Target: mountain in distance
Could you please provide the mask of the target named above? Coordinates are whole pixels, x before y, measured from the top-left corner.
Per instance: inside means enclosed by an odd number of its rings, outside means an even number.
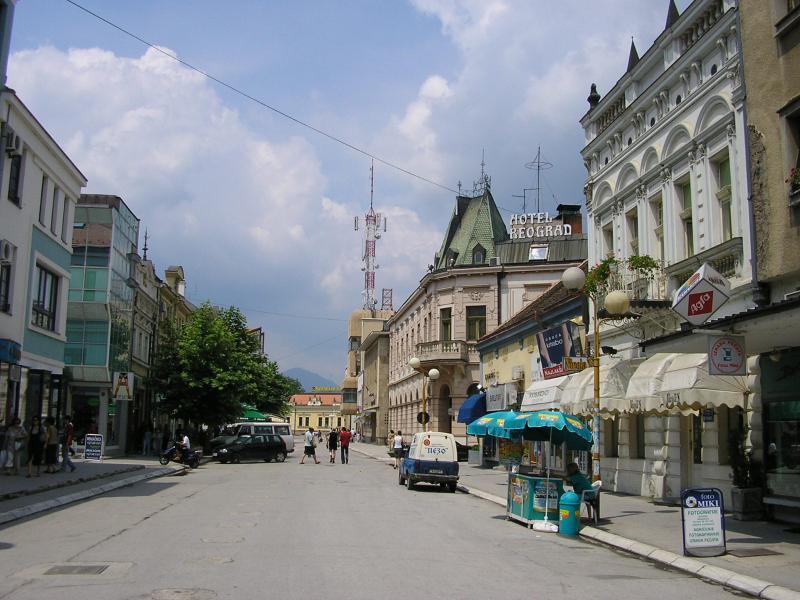
[[[302,384],[304,391],[311,393],[313,387],[339,387],[340,383],[337,383],[316,373],[303,368],[295,367],[284,371],[284,375],[298,380]]]

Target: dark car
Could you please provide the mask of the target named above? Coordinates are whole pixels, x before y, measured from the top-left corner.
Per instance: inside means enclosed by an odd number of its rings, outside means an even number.
[[[239,437],[232,442],[214,451],[213,456],[223,463],[239,463],[244,460],[258,460],[284,462],[287,456],[286,445],[280,435],[260,435]]]

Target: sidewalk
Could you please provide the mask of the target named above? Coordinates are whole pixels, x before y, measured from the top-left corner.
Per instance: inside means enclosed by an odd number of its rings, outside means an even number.
[[[793,598],[800,600],[800,583],[796,570],[800,563],[800,527],[768,521],[744,522],[726,518],[728,554],[721,557],[693,559],[683,557],[680,509],[676,506],[655,505],[646,498],[603,492],[601,499],[601,522],[596,528],[584,524],[580,534],[583,538],[606,544],[653,561],[689,572],[697,576],[710,579],[758,597],[781,599]],[[505,507],[507,473],[502,470],[482,468],[460,463],[460,486],[462,490]],[[389,459],[385,448],[361,443],[353,446],[354,450],[380,460]]]
[[[86,499],[129,485],[145,480],[172,474],[181,473],[187,468],[181,465],[161,466],[156,458],[128,457],[124,458],[105,459],[101,462],[85,462],[81,460],[74,461],[77,468],[74,472],[61,472],[54,474],[43,474],[39,477],[27,478],[23,475],[12,476],[0,475],[0,525],[12,521],[74,502]]]

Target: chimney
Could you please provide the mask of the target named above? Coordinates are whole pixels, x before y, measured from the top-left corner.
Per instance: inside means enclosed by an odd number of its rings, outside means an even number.
[[[562,204],[557,205],[557,219],[563,223],[571,226],[572,235],[579,235],[583,233],[582,228],[582,222],[581,205]]]

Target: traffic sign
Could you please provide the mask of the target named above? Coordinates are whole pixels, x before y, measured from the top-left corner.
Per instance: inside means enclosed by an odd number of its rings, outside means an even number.
[[[744,336],[732,335],[722,335],[720,336],[709,336],[708,365],[710,375],[736,375],[741,376],[746,375],[746,365],[747,357],[745,349],[745,340]]]
[[[726,303],[730,295],[730,282],[708,264],[704,263],[676,292],[672,308],[676,312],[692,325],[699,325],[705,323],[722,305]]]
[[[419,412],[417,415],[417,422],[423,425],[427,424],[430,420],[430,416],[429,413],[425,412]]]

